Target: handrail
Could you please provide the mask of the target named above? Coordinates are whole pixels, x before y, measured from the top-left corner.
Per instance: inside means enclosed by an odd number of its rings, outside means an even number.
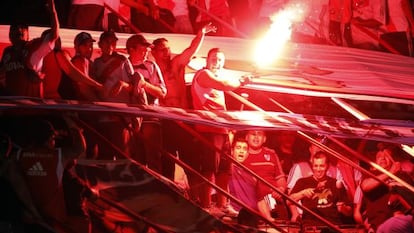
[[[236,164],[242,168],[257,179],[265,184],[284,198],[290,201],[295,205],[303,209],[317,218],[335,231],[340,232],[340,229],[329,221],[319,215],[306,207],[305,207],[301,205],[284,193],[279,190],[270,183],[261,177],[257,175],[257,174],[238,162],[233,158],[231,156],[227,155],[231,160],[232,162]],[[228,91],[224,92],[226,93],[234,98],[235,98],[245,105],[254,109],[258,111],[266,113],[266,111],[265,111],[256,105],[242,97],[238,95],[232,91]],[[204,138],[197,132],[194,130],[190,129],[190,133],[194,136],[201,140],[206,144],[218,151],[223,152],[217,148]],[[219,189],[222,193],[224,190]],[[269,115],[273,118],[274,116]]]
[[[261,218],[267,223],[276,228],[277,230],[286,232],[274,223],[265,218],[258,212],[252,209],[232,195],[215,184],[210,181],[197,171],[195,170],[184,162],[176,158],[169,153],[167,153],[172,159],[185,169],[186,169],[195,174],[206,182],[211,186],[227,197],[241,205],[248,210]],[[216,147],[204,137],[199,133],[185,124],[181,122],[176,122],[178,125],[198,139],[218,152],[223,152],[218,148]],[[260,180],[264,180],[252,171],[247,168],[239,163],[234,159],[230,155],[226,154],[227,158],[241,167],[246,170],[254,176]],[[272,188],[275,189],[275,187]]]
[[[76,123],[78,123],[93,133],[99,138],[104,141],[121,155],[123,156],[135,165],[136,165],[148,173],[160,179],[162,179],[158,173],[150,169],[131,158],[128,154],[123,151],[95,129],[92,127],[87,123],[80,119],[74,119]],[[117,205],[113,207],[115,207],[120,210],[127,213],[129,215],[134,214],[129,211],[123,207],[119,205]],[[116,203],[108,199],[101,199],[111,205],[115,205]],[[145,221],[149,224],[152,225],[156,223],[151,222],[147,222],[145,218],[143,219],[139,216],[132,216]],[[172,155],[166,151],[162,151],[165,153],[170,157],[173,157],[173,160],[177,159]],[[208,181],[210,185],[217,189],[221,189],[219,187],[212,183],[207,180]],[[177,162],[183,166],[185,166],[182,161]],[[207,179],[202,176],[202,175],[198,173],[198,175],[202,178]],[[237,233],[237,229],[232,229],[236,231]],[[231,226],[227,226],[227,227],[232,228]],[[226,191],[222,190],[220,190],[224,192]],[[159,225],[158,228],[160,228]]]
[[[159,232],[172,233],[175,232],[160,224],[157,224],[148,219],[143,216],[132,211],[126,206],[125,206],[120,203],[114,201],[109,198],[100,196],[99,199],[110,206],[118,210],[135,219],[136,219],[140,220],[144,222],[155,229],[161,231]]]
[[[122,22],[126,24],[136,33],[140,33],[141,31],[135,26],[127,19],[123,16],[117,11],[108,5],[109,4],[104,3],[104,7],[105,7],[110,11],[116,15]]]
[[[104,6],[113,13],[123,22],[129,26],[135,33],[139,33],[142,31],[137,28],[137,27],[133,25],[131,21],[127,19],[123,16],[117,11],[105,3],[104,2]],[[170,25],[163,20],[163,19],[160,18],[155,20],[159,21],[158,22],[168,29],[171,33],[175,33],[175,29]]]
[[[199,11],[207,15],[221,24],[232,31],[237,34],[243,38],[248,38],[248,35],[240,31],[232,25],[222,19],[211,13],[207,10],[202,8],[196,4],[191,4],[189,5],[195,8]]]
[[[384,183],[379,178],[369,171],[361,167],[357,164],[351,160],[347,158],[341,154],[330,148],[319,142],[310,136],[305,133],[301,131],[297,131],[298,134],[304,138],[309,142],[315,145],[321,149],[337,158],[351,166],[358,169],[360,171],[371,177],[372,177],[378,181]],[[272,98],[268,98],[270,102],[271,102],[277,105],[287,112],[290,113],[295,113]],[[344,145],[337,140],[327,135],[327,138],[338,144],[342,147],[346,147],[348,148],[346,148],[348,152],[353,151],[350,148],[345,145]]]
[[[383,168],[376,163],[372,162],[350,148],[345,146],[337,140],[333,138],[328,138],[330,139],[342,147],[350,152],[359,159],[365,162],[381,172],[385,174],[389,177],[393,179],[401,184],[412,192],[414,193],[414,187],[408,183],[391,173],[387,170]],[[351,106],[341,99],[340,98],[332,97],[331,99],[337,104],[344,109],[349,112],[360,120],[367,120],[371,118],[367,116],[367,115],[354,108],[350,108]],[[402,149],[405,145],[399,145]],[[377,176],[372,176],[375,177]]]
[[[354,21],[352,21],[351,24],[358,28],[360,30],[365,34],[372,38],[373,39],[378,41],[378,43],[388,50],[390,52],[394,54],[401,55],[403,55],[402,54],[386,41],[382,39],[377,35],[369,30],[359,23]]]

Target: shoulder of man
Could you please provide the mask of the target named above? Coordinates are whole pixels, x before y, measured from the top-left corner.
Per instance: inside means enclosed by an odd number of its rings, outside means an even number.
[[[311,184],[310,182],[315,179],[312,178],[314,177],[308,176],[306,177],[302,177],[297,180],[294,186],[309,184]]]
[[[60,48],[62,49],[55,49],[53,50],[55,53],[56,54],[60,53],[61,54],[65,56],[66,56],[71,59],[71,53],[66,49]]]
[[[337,179],[329,176],[326,176],[326,178],[327,182],[331,182],[336,183],[337,181]]]
[[[157,63],[155,61],[149,60],[145,60],[143,63],[147,65],[157,66]]]
[[[116,69],[114,68],[118,67],[125,62],[129,61],[128,60],[128,58],[122,54],[114,53],[109,60],[109,61],[106,62],[106,66],[108,67],[112,67],[112,69]]]
[[[43,42],[43,39],[41,38],[35,38],[31,40],[26,43],[25,48],[27,50],[29,50],[29,52],[34,51],[35,51],[40,47]]]
[[[272,153],[276,154],[275,150],[268,147],[263,147],[263,151],[267,153]]]
[[[4,54],[8,53],[12,53],[13,49],[14,49],[13,46],[10,45],[10,46],[5,47],[3,50],[3,55],[2,56],[4,56]]]
[[[0,66],[6,65],[4,64],[8,62],[9,62],[11,58],[13,55],[12,56],[13,51],[11,47],[12,46],[9,46],[5,48],[2,53],[0,60]]]
[[[154,61],[150,60],[145,60],[144,63],[146,67],[151,67],[150,69],[152,70],[150,71],[156,73],[161,72],[159,65]]]
[[[401,171],[401,170],[397,172],[396,175],[397,176],[403,180],[404,181],[410,184],[410,185],[414,185],[414,180],[410,174],[405,171]]]
[[[29,61],[33,53],[37,51],[41,46],[43,42],[43,39],[41,38],[34,38],[26,43],[23,49],[23,56],[26,63],[28,64],[31,62]]]
[[[195,80],[199,78],[198,77],[205,74],[208,70],[209,69],[203,68],[201,69],[196,71],[196,72],[193,77],[193,84]]]
[[[122,54],[115,52],[111,55],[111,56],[112,59],[116,59],[122,61],[128,60],[128,57]]]
[[[82,61],[86,60],[86,58],[79,55],[76,55],[72,57],[71,60],[73,62],[78,61]]]

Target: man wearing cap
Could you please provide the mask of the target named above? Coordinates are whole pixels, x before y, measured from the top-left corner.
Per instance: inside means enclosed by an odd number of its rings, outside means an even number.
[[[58,38],[52,51],[44,57],[43,62],[42,71],[44,74],[43,84],[44,98],[59,99],[78,99],[77,93],[83,93],[87,90],[98,90],[103,86],[91,78],[90,79],[88,72],[85,72],[74,65],[71,61],[70,53],[67,51],[62,49],[60,38]],[[83,85],[82,90],[76,89],[77,85]]]
[[[100,94],[101,100],[115,102],[132,103],[145,104],[147,100],[144,100],[144,92],[141,87],[145,85],[144,81],[140,79],[139,75],[135,74],[134,70],[128,58],[120,54],[115,51],[118,38],[114,32],[110,31],[105,31],[100,36],[98,43],[99,47],[101,50],[101,56],[95,59],[92,68],[92,75],[96,80],[104,85],[104,90]]]
[[[93,43],[96,42],[89,33],[85,32],[81,32],[76,35],[74,42],[75,56],[71,60],[74,65],[81,71],[88,76],[90,73],[90,64],[92,63],[91,59],[93,51]],[[80,82],[76,82],[75,84],[78,100],[98,100],[96,92],[87,85]]]
[[[128,103],[143,104],[147,103],[145,92],[143,87],[146,83],[140,74],[135,72],[128,58],[116,52],[116,44],[118,39],[113,31],[105,31],[100,36],[98,44],[101,50],[102,55],[94,60],[92,71],[93,78],[103,84],[103,91],[99,92],[99,97],[102,101]],[[127,153],[129,152],[129,134],[127,128],[127,124],[131,123],[131,119],[122,118],[117,116],[109,115],[102,115],[97,120],[101,134],[107,138],[115,146]],[[117,157],[122,158],[122,155],[110,145],[102,142],[99,146],[99,159],[112,159]]]
[[[143,87],[147,96],[149,106],[150,105],[160,105],[167,93],[167,91],[161,71],[156,63],[147,59],[149,53],[152,45],[140,34],[135,34],[128,38],[126,45],[127,51],[129,55],[129,59],[133,66],[134,71],[142,75],[145,80]],[[168,165],[163,166],[163,161],[167,161],[169,159],[161,159],[162,149],[162,140],[160,120],[158,118],[148,117],[144,117],[141,127],[141,132],[144,139],[145,160],[149,168],[164,175],[169,178],[171,178],[172,174],[165,174],[164,170]]]
[[[132,36],[127,40],[126,45],[127,51],[129,55],[129,59],[131,62],[135,71],[143,75],[145,79],[146,83],[144,86],[148,99],[148,104],[156,105],[160,105],[160,103],[166,95],[167,91],[161,71],[157,64],[155,62],[148,60],[148,56],[150,49],[151,51],[152,44],[147,41],[141,34],[137,34]]]

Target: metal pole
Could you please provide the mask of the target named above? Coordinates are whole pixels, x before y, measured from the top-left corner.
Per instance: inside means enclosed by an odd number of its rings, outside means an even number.
[[[336,226],[331,223],[327,220],[306,207],[303,206],[299,204],[284,193],[280,191],[275,187],[271,184],[246,167],[239,163],[234,159],[230,156],[229,156],[233,163],[234,163],[241,167],[252,175],[257,179],[264,183],[273,190],[286,199],[290,201],[297,206],[303,209],[309,213],[313,215],[320,220],[336,231],[340,232],[340,229]],[[265,111],[256,105],[242,97],[231,91],[226,91],[227,94],[235,98],[247,106],[258,111],[260,111],[266,113],[266,111]],[[205,139],[197,132],[189,127],[184,125],[184,127],[189,128],[185,130],[187,130],[194,136],[198,138],[208,145],[209,145],[216,150],[218,150],[218,148],[217,148]],[[274,116],[270,116],[273,117],[274,119]]]
[[[414,187],[406,182],[375,163],[370,161],[359,153],[353,150],[346,145],[341,142],[333,137],[326,135],[328,139],[332,141],[346,150],[359,159],[369,164],[373,167],[380,171],[401,184],[412,192],[414,192]],[[332,149],[320,143],[305,133],[298,130],[299,135],[305,138],[312,143],[316,145],[320,148],[353,167],[354,167],[378,181],[384,183],[383,181],[379,179],[376,175],[364,169],[354,162]],[[269,98],[270,101],[276,104],[289,113],[294,113],[273,99]],[[365,114],[361,113],[360,116],[366,116]],[[336,99],[335,97],[331,99]]]
[[[244,33],[235,28],[235,27],[222,19],[211,13],[207,10],[202,8],[196,4],[189,5],[195,8],[201,12],[207,15],[215,20],[221,24],[234,32],[240,36],[244,38],[249,38],[247,37],[249,36]]]
[[[164,179],[161,175],[154,171],[146,167],[133,159],[127,154],[114,144],[92,127],[83,121],[79,119],[76,119],[76,122],[79,122],[79,124],[91,131],[96,135],[107,143],[114,149],[119,153],[129,160],[132,163],[138,166],[145,171],[160,180]],[[229,194],[213,183],[209,181],[205,178],[199,173],[193,170],[190,170],[207,182],[216,189],[223,193],[228,197]],[[191,169],[188,165],[174,157],[174,155],[173,155],[168,152],[164,150],[162,151],[181,166]],[[239,204],[240,201],[238,200],[233,196],[231,196],[232,200],[238,201]],[[270,224],[276,228],[278,227],[274,225],[274,223],[269,222],[269,225]],[[103,201],[110,202],[108,198]],[[118,210],[122,206],[117,206]],[[109,204],[117,204],[113,202]],[[232,230],[236,230],[235,232],[238,232],[235,228]],[[231,226],[227,226],[227,227],[232,228]],[[146,219],[141,219],[144,220]]]
[[[105,7],[110,11],[116,15],[122,22],[126,24],[136,33],[140,33],[141,31],[136,27],[127,19],[123,16],[117,11],[105,3],[104,2],[104,7]]]
[[[358,153],[337,140],[333,138],[328,138],[333,141],[340,146],[350,152],[359,159],[369,164],[376,169],[380,171],[401,184],[412,192],[414,193],[414,187],[398,177],[388,171],[377,164],[367,159],[363,156]],[[370,119],[368,116],[358,110],[339,98],[332,97],[331,99],[340,106],[349,112],[360,120],[366,120]],[[407,145],[401,145],[401,148],[405,148],[403,147]]]

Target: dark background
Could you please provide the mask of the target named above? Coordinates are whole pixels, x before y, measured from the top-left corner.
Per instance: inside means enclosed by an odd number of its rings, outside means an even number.
[[[47,0],[0,0],[0,24],[8,25],[11,24],[25,24],[35,26],[49,26],[50,22],[49,13],[46,4]],[[56,10],[57,10],[61,27],[65,27],[70,4],[71,0],[55,0]]]

